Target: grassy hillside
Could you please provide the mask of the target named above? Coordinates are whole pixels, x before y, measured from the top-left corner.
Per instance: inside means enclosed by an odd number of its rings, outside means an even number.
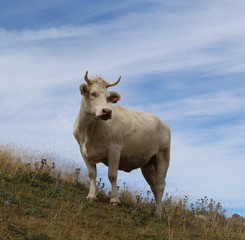
[[[37,159],[30,164],[19,158],[10,147],[0,147],[0,240],[13,239],[38,240],[47,240],[56,239],[60,240],[105,239],[138,239],[199,240],[204,239],[221,240],[245,240],[245,227],[243,219],[228,219],[224,216],[221,204],[205,197],[192,204],[189,201],[187,197],[173,200],[171,196],[165,196],[165,217],[160,220],[154,215],[154,204],[146,201],[139,196],[134,196],[124,188],[121,192],[121,205],[117,207],[110,206],[108,197],[103,192],[103,181],[98,182],[100,193],[98,202],[90,202],[85,199],[88,191],[85,182],[81,178],[79,169],[74,169],[74,173],[63,176],[56,170],[52,162],[48,163],[46,159]]]

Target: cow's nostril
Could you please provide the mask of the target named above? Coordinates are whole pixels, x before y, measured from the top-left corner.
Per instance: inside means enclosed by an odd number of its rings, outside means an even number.
[[[105,109],[102,109],[103,114],[106,115],[111,115],[111,112],[113,112],[109,109],[107,108],[103,108]]]

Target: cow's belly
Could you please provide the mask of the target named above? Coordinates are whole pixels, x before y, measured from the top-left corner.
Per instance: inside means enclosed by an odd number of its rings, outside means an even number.
[[[157,153],[152,151],[147,154],[144,152],[137,151],[136,153],[122,152],[121,153],[119,164],[119,168],[117,169],[127,172],[129,172],[135,169],[139,168],[143,166],[148,162],[150,161],[150,159]],[[98,149],[95,149],[86,156],[86,159],[93,164],[102,163],[108,166],[108,154],[106,150],[96,148]]]
[[[146,164],[148,162],[149,162],[154,155],[153,156],[146,158],[138,158],[134,157],[130,158],[122,157],[120,159],[118,170],[125,171],[125,172],[129,172],[135,169],[140,168]],[[108,166],[108,159],[107,157],[101,158],[95,157],[97,158],[92,158],[91,157],[90,162],[97,163],[102,163],[107,166]]]
[[[138,168],[140,168],[149,162],[152,158],[154,156],[158,153],[155,152],[151,152],[148,154],[130,154],[132,155],[127,154],[125,155],[123,154],[120,159],[119,170],[122,170],[128,172]]]
[[[128,158],[122,157],[120,160],[119,166],[119,170],[126,171],[124,172],[129,172],[135,169],[140,168],[146,164],[152,157],[152,156],[148,158],[135,158],[137,157]]]

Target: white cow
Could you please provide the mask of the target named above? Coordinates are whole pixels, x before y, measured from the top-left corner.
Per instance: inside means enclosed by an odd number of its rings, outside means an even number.
[[[76,119],[74,127],[74,135],[80,147],[81,153],[88,169],[90,185],[87,198],[93,200],[97,200],[96,173],[97,175],[96,163],[104,163],[108,168],[108,176],[111,183],[111,197],[110,201],[114,206],[120,202],[117,187],[117,174],[118,170],[129,172],[137,168],[141,168],[142,174],[150,186],[155,198],[157,206],[156,211],[158,215],[162,216],[162,198],[164,190],[167,171],[169,166],[170,152],[170,131],[168,126],[153,114],[142,113],[127,109],[115,104],[120,99],[120,95],[116,92],[108,91],[108,87],[114,86],[119,82],[121,77],[116,81],[112,83],[108,83],[100,77],[89,79],[86,72],[84,79],[86,83],[80,85],[80,91],[83,96],[80,110]]]

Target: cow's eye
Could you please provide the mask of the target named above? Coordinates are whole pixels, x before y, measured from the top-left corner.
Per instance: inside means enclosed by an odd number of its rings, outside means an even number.
[[[92,98],[98,97],[97,96],[96,92],[91,92],[90,95]]]

